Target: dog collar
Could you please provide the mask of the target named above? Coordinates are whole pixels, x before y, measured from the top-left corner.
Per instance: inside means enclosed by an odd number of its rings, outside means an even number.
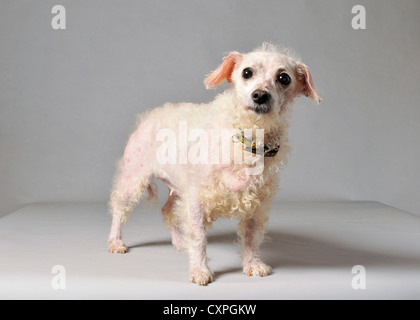
[[[272,157],[276,156],[280,148],[280,145],[276,146],[277,147],[271,148],[265,144],[263,148],[258,148],[254,140],[246,138],[243,131],[237,128],[237,132],[235,136],[245,145],[245,150],[254,154],[259,155],[264,155],[264,157]]]

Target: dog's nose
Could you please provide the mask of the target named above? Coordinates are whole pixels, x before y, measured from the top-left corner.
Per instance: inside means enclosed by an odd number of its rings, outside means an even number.
[[[255,103],[259,105],[260,105],[264,104],[268,102],[271,96],[270,95],[268,92],[261,90],[255,90],[252,94],[252,98]]]

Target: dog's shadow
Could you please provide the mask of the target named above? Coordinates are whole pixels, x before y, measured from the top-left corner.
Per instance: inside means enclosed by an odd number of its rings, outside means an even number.
[[[263,261],[267,264],[272,267],[274,272],[278,269],[291,267],[296,268],[351,268],[356,265],[371,266],[381,266],[394,268],[412,266],[420,268],[420,253],[405,254],[400,252],[385,252],[378,249],[368,249],[352,244],[341,242],[336,239],[329,240],[321,237],[316,238],[294,233],[290,233],[275,231],[268,231],[268,239],[261,247],[261,256]],[[210,245],[215,243],[228,245],[237,242],[237,236],[235,232],[227,232],[223,233],[213,233],[208,236],[208,242]],[[142,247],[155,246],[172,246],[171,240],[160,240],[135,244],[129,247],[129,250]],[[232,273],[241,272],[243,268],[239,265],[236,267],[232,267],[222,270],[214,270],[216,278],[222,275]]]

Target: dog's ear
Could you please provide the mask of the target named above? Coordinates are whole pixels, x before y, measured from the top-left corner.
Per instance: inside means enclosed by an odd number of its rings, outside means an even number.
[[[208,75],[204,81],[207,89],[216,87],[222,83],[226,80],[231,84],[231,76],[233,71],[236,64],[238,64],[243,55],[237,52],[231,52],[224,60],[222,64],[215,70]]]
[[[300,94],[304,94],[306,97],[310,97],[313,101],[319,104],[322,100],[319,96],[315,88],[312,78],[311,74],[309,71],[307,66],[303,64],[301,64],[297,66],[297,78],[299,82],[299,86],[298,89]]]

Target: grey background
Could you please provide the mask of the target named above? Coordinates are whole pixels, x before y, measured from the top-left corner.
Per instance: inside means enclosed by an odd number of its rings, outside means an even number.
[[[107,200],[116,161],[121,154],[137,113],[165,102],[208,102],[217,92],[206,91],[202,82],[206,73],[215,68],[226,53],[232,50],[247,52],[267,41],[293,48],[310,68],[323,102],[318,108],[302,97],[297,101],[291,127],[291,142],[294,149],[289,165],[282,173],[280,200],[375,200],[420,215],[420,174],[418,168],[420,152],[420,109],[419,102],[420,64],[418,60],[420,49],[420,2],[416,0],[390,1],[312,1],[96,1],[46,1],[0,0],[0,217],[29,202],[103,202]],[[67,11],[67,30],[53,30],[51,8],[57,4],[63,4]],[[367,13],[367,30],[353,30],[351,8],[357,4],[365,5]]]

